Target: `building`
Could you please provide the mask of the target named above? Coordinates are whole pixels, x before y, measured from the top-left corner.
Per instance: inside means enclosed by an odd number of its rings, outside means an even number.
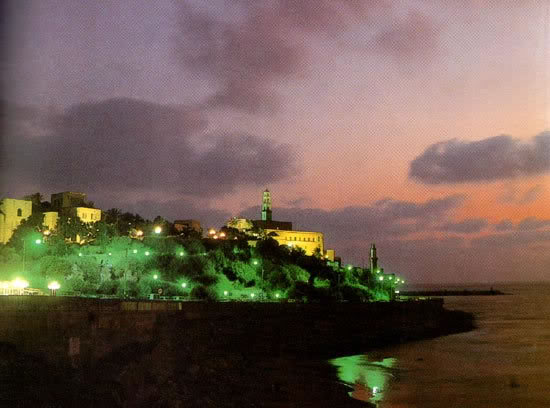
[[[5,198],[0,201],[0,243],[5,244],[9,241],[15,230],[23,220],[27,219],[32,213],[32,202],[27,200],[21,200],[17,199]]]
[[[101,211],[102,210],[90,207],[86,200],[88,196],[84,193],[78,192],[63,192],[59,193],[51,194],[51,205],[53,210],[58,212],[58,215],[65,215],[71,217],[75,217],[86,223],[97,222],[101,220]],[[54,223],[57,224],[57,219]]]
[[[56,193],[51,195],[51,206],[53,210],[59,212],[66,208],[77,207],[86,207],[86,200],[87,196],[85,193],[75,192],[62,192],[60,193]]]
[[[262,199],[261,216],[261,220],[252,220],[253,226],[259,229],[266,230],[270,229],[283,230],[293,230],[292,222],[286,221],[274,221],[272,218],[272,203],[271,194],[267,188],[263,193]]]
[[[272,203],[271,193],[267,189],[262,193],[261,220],[250,220],[243,218],[233,218],[227,223],[227,227],[234,228],[243,233],[253,236],[258,236],[258,230],[263,231],[264,235],[277,241],[280,245],[284,245],[293,248],[300,248],[304,250],[307,255],[313,255],[317,253],[329,262],[334,262],[335,258],[335,253],[333,249],[325,250],[324,241],[324,234],[320,232],[300,230],[294,230],[292,222],[286,221],[279,221],[273,220]],[[249,241],[250,245],[254,246],[256,241]]]
[[[69,209],[67,213],[71,216],[78,218],[81,222],[86,223],[92,223],[97,222],[101,220],[101,211],[100,209],[85,207],[73,207]]]
[[[47,211],[49,212],[44,212],[43,224],[46,228],[46,229],[51,231],[56,229],[59,216],[58,217],[58,212],[54,211]]]
[[[191,231],[194,231],[198,233],[202,233],[202,229],[201,226],[200,221],[192,219],[188,219],[184,220],[175,220],[173,224],[174,225],[174,229],[180,233]]]
[[[322,232],[304,231],[288,230],[266,229],[265,232],[267,236],[276,240],[281,245],[285,245],[291,248],[300,248],[304,250],[307,255],[314,255],[318,250],[320,255],[324,255],[324,236]]]

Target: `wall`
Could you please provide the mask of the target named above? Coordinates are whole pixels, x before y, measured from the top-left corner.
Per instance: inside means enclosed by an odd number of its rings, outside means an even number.
[[[8,242],[14,231],[24,219],[28,218],[32,213],[32,201],[5,198],[0,203],[0,209],[2,213],[0,216],[0,243],[4,244]],[[21,209],[21,216],[18,215],[18,209]]]
[[[286,230],[281,230],[265,229],[266,236],[270,236],[274,239],[281,245],[285,245],[304,249],[307,255],[313,255],[318,247],[322,256],[324,252],[324,236],[321,232]]]

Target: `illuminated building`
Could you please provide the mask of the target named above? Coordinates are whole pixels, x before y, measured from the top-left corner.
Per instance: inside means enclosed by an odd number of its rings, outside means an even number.
[[[279,221],[273,220],[272,213],[272,200],[271,193],[267,189],[262,193],[261,220],[250,220],[243,218],[233,218],[227,223],[227,227],[234,228],[248,235],[257,236],[259,231],[263,231],[264,235],[273,239],[279,243],[279,245],[284,245],[290,248],[302,248],[308,256],[317,253],[327,261],[334,262],[335,256],[334,250],[324,250],[324,234],[320,232],[301,230],[294,230],[292,222],[286,221]],[[250,245],[255,246],[255,241],[249,241]]]
[[[60,193],[51,194],[51,202],[52,208],[60,214],[78,218],[85,223],[91,223],[101,221],[101,210],[89,206],[86,200],[87,196],[85,193],[77,192],[62,192]]]
[[[22,221],[32,215],[32,201],[7,198],[0,200],[0,243],[5,244],[9,241],[14,231]]]
[[[57,225],[58,218],[58,213],[54,211],[47,211],[49,212],[44,212],[43,224],[47,229],[51,231],[56,229]]]
[[[324,235],[320,232],[307,231],[285,230],[266,229],[265,232],[267,236],[276,240],[281,245],[285,245],[291,248],[300,248],[304,250],[307,255],[314,255],[317,249],[322,256],[324,253]]]

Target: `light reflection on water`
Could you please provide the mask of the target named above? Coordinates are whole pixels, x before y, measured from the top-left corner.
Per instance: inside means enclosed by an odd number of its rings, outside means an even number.
[[[444,408],[486,408],[491,407],[531,408],[550,407],[550,283],[503,286],[498,288],[513,295],[508,296],[466,296],[445,298],[446,308],[473,312],[476,316],[478,328],[474,331],[383,348],[385,358],[377,358],[376,353],[339,358],[330,362],[338,367],[339,379],[354,386],[350,396],[359,400],[373,402],[383,408]],[[379,387],[379,392],[373,393],[373,387]]]
[[[391,369],[396,363],[396,358],[383,358],[379,359],[373,358],[366,354],[347,356],[330,360],[330,363],[337,367],[339,380],[354,387],[350,395],[353,398],[374,403],[381,401],[393,375]]]

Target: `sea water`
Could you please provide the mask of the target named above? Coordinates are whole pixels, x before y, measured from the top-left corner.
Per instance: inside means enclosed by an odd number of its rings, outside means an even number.
[[[445,307],[474,313],[478,328],[473,331],[389,347],[373,352],[335,359],[330,362],[338,367],[339,379],[350,385],[350,397],[375,403],[381,408],[442,407],[499,407],[537,408],[550,407],[550,282],[515,285],[494,285],[494,288],[511,294],[507,296],[473,296],[445,297]]]

